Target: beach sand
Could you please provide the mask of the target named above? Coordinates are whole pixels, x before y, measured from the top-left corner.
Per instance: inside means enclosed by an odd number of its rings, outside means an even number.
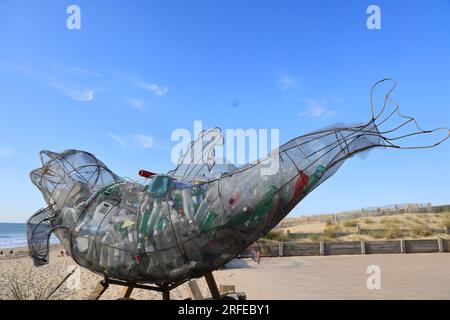
[[[260,265],[248,259],[235,259],[226,268],[213,272],[218,284],[235,285],[236,291],[245,292],[248,300],[259,299],[450,299],[450,253],[432,253],[428,254],[393,254],[295,257],[263,258]],[[23,283],[30,283],[35,289],[47,284],[56,286],[67,273],[70,266],[76,263],[69,257],[57,257],[62,246],[52,246],[49,264],[38,268],[33,267],[32,260],[23,252],[14,258],[0,257],[0,299],[12,299],[8,286],[8,277],[13,277]],[[102,278],[88,270],[80,267],[81,273],[81,288],[70,290],[64,284],[55,296],[59,299],[86,299]],[[374,265],[380,267],[381,289],[370,290],[367,286],[368,273],[367,268]],[[131,299],[161,299],[161,293],[136,288],[132,293]],[[111,285],[100,299],[117,299],[123,296],[124,287]],[[187,282],[171,292],[171,299],[183,299],[191,297]],[[204,297],[211,296],[203,278],[196,280]],[[31,267],[32,279],[28,281],[27,272]],[[27,251],[25,249],[15,251]]]
[[[0,299],[12,299],[13,297],[9,288],[10,278],[12,277],[24,285],[29,285],[33,288],[55,288],[60,282],[70,271],[72,266],[77,266],[72,257],[60,256],[60,251],[64,251],[63,245],[52,245],[50,252],[49,264],[39,267],[34,267],[32,260],[28,255],[28,248],[15,248],[13,255],[8,254],[10,249],[3,249],[3,254],[0,258]],[[80,300],[87,299],[89,295],[103,278],[85,268],[79,267],[81,272],[79,289],[69,289],[64,283],[56,293],[54,298],[72,300],[70,299]],[[137,299],[154,299],[159,300],[163,297],[161,293],[148,290],[138,289],[134,289],[130,298]],[[110,285],[106,292],[102,295],[101,299],[117,299],[122,297],[124,293],[124,286]],[[171,299],[185,299],[191,297],[187,282],[171,291]],[[209,297],[210,293],[204,278],[196,280],[204,297]],[[217,283],[223,283],[223,279],[227,277],[227,272],[218,271],[214,272]]]

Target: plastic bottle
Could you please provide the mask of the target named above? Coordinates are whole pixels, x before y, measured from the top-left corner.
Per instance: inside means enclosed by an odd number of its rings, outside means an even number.
[[[201,262],[202,260],[202,256],[200,248],[200,241],[199,234],[195,231],[193,230],[190,234],[188,239],[187,240],[183,242],[183,247],[189,260],[194,261]]]
[[[309,192],[313,188],[323,175],[326,171],[326,168],[322,165],[318,165],[315,170],[313,174],[309,177],[309,180],[307,185],[305,189],[305,192]]]
[[[150,216],[148,220],[147,229],[147,234],[153,234],[155,227],[156,224],[159,220],[161,215],[162,207],[162,200],[160,199],[155,199],[154,202]]]
[[[157,279],[161,279],[165,278],[165,275],[164,270],[160,264],[160,260],[159,255],[155,253],[155,254],[150,255],[147,270],[146,268],[146,273],[152,277]]]
[[[141,214],[141,219],[139,227],[139,232],[140,238],[144,238],[142,237],[149,234],[148,226],[148,221],[151,215],[151,214],[153,207],[153,198],[152,200],[149,196],[145,201],[142,207],[145,211]]]
[[[184,264],[177,268],[172,269],[168,272],[168,276],[171,280],[175,280],[181,277],[182,277],[191,270],[196,267],[197,263],[193,262],[191,262]]]
[[[97,258],[95,255],[96,249],[95,251],[96,244],[95,240],[95,236],[91,235],[89,236],[88,237],[88,243],[89,241],[88,248],[86,258],[89,261],[94,264],[98,263],[97,262]]]
[[[74,208],[66,207],[62,209],[61,214],[61,220],[63,225],[67,226],[67,228],[72,229],[72,228],[75,224],[75,210]]]
[[[181,191],[182,195],[183,207],[184,214],[189,221],[193,221],[193,219],[195,212],[194,204],[192,196],[191,191],[190,189],[182,189]]]
[[[274,196],[277,190],[276,186],[270,185],[264,193],[260,200],[253,208],[249,210],[245,210],[231,217],[230,224],[234,227],[241,226],[248,222],[249,222],[266,214],[272,209]]]
[[[89,240],[84,236],[78,236],[76,239],[77,251],[84,254],[86,253],[89,247]]]
[[[303,193],[304,193],[304,189],[305,189],[308,183],[309,179],[309,177],[301,171],[300,171],[299,175],[295,184],[294,189],[293,195],[290,201],[290,205],[294,203],[299,200]]]
[[[154,239],[159,258],[164,268],[170,263],[172,259],[162,238],[161,232],[159,229],[155,229],[153,235],[153,239]]]
[[[171,217],[171,221],[173,226],[174,231],[177,237],[181,239],[182,238],[186,237],[189,231],[187,228],[189,224],[189,223],[188,219],[184,216],[183,215],[179,215],[174,209],[170,210]]]
[[[211,227],[212,224],[217,217],[218,215],[215,213],[211,211],[209,211],[206,217],[202,223],[200,228],[200,232],[203,233],[207,232]]]
[[[203,200],[200,205],[197,211],[196,212],[194,219],[197,225],[201,225],[207,214],[208,214],[210,205],[205,201],[207,200]]]
[[[170,260],[174,268],[181,266],[185,261],[183,254],[173,231],[171,228],[165,228],[165,229],[161,231],[163,239],[166,241],[167,253],[168,256],[170,256]],[[181,238],[179,241],[182,242]]]
[[[94,224],[96,225],[100,225],[103,220],[108,213],[113,207],[113,205],[105,201],[101,202],[96,208],[92,219]]]
[[[110,252],[109,247],[112,243],[113,237],[110,231],[111,230],[107,230],[101,241],[101,249],[100,253],[99,266],[104,267],[102,268],[108,269],[112,267],[112,265],[108,265]]]
[[[259,218],[264,215],[268,213],[272,208],[273,207],[274,199],[276,195],[277,189],[274,185],[270,185],[267,189],[263,196],[261,200],[255,207],[253,210],[253,215],[252,213],[253,218]]]
[[[124,253],[123,258],[121,262],[123,264],[124,268],[124,273],[130,273],[131,271],[135,266],[136,265],[134,247],[134,242],[127,240],[125,240],[122,244]]]
[[[202,201],[203,197],[202,188],[199,186],[192,188],[192,198],[194,205],[194,214],[198,209]]]

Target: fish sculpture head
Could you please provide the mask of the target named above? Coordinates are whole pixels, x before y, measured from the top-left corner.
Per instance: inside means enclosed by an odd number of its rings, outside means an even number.
[[[82,201],[87,199],[92,191],[117,182],[122,180],[111,171],[100,161],[91,154],[87,152],[75,150],[68,150],[58,153],[46,150],[40,151],[40,157],[42,165],[40,168],[34,170],[30,173],[30,177],[33,183],[41,192],[48,205],[52,206],[53,210],[58,211],[62,210],[66,206],[74,207]]]
[[[41,265],[48,262],[49,239],[52,232],[59,236],[60,240],[65,240],[61,233],[63,229],[67,229],[67,225],[62,222],[61,213],[65,208],[74,208],[87,199],[96,191],[109,185],[121,181],[121,179],[111,171],[100,161],[91,154],[87,152],[76,150],[68,150],[58,153],[46,150],[40,152],[41,167],[34,170],[30,173],[30,179],[42,194],[47,204],[47,208],[40,209],[29,218],[27,222],[27,237],[31,255],[36,265]]]

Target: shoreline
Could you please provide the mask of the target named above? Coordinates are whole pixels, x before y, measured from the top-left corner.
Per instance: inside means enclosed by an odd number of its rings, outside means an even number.
[[[0,254],[0,261],[8,259],[20,258],[24,257],[29,256],[29,250],[27,246],[19,246],[21,247],[5,248],[0,248],[0,253],[2,250],[3,254]],[[50,244],[49,249],[50,252],[54,251],[55,249],[59,247],[63,248],[62,244],[58,243],[59,244]],[[11,251],[12,249],[13,253],[11,255]]]

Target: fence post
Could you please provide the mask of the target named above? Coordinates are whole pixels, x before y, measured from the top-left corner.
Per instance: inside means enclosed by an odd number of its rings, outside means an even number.
[[[320,244],[320,255],[323,256],[325,255],[324,245],[324,241],[320,241],[319,246]]]
[[[283,242],[279,242],[279,256],[283,256],[283,249],[284,247]]]
[[[366,248],[365,241],[361,241],[361,254],[366,254]]]
[[[443,239],[439,238],[438,240],[438,244],[439,250],[440,253],[445,252],[444,244]]]
[[[400,243],[401,253],[406,253],[406,249],[405,242],[404,240],[400,240]]]

